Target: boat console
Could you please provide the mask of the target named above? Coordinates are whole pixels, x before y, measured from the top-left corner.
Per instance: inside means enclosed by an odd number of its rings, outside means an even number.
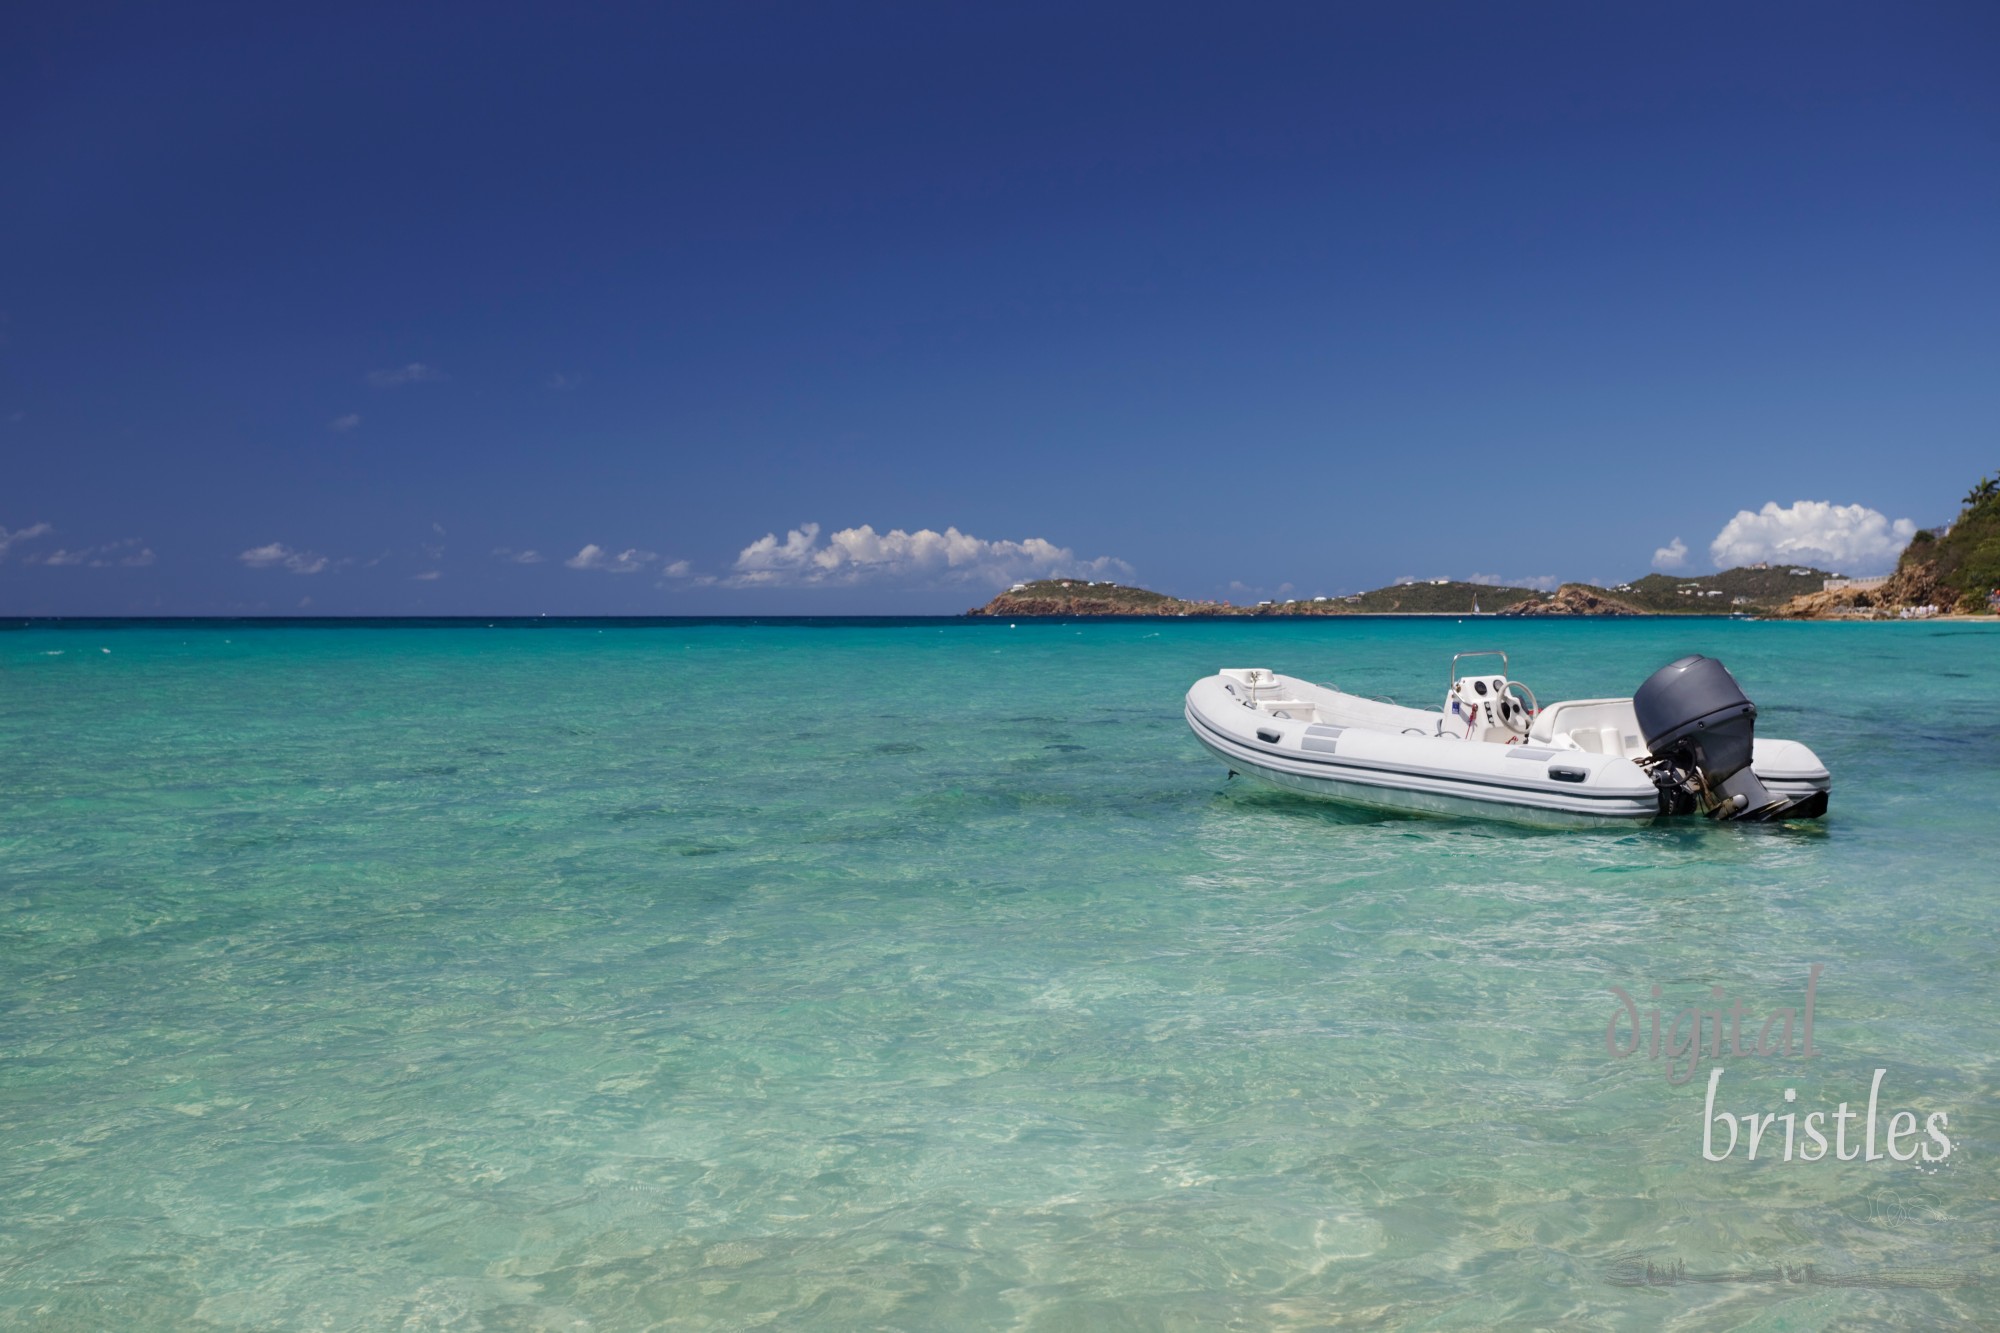
[[[1532,721],[1538,709],[1531,689],[1506,677],[1507,655],[1497,650],[1454,654],[1445,706],[1445,734],[1456,734],[1459,738],[1494,743],[1517,743],[1528,738]],[[1502,672],[1496,675],[1459,675],[1459,664],[1462,659],[1491,656],[1500,657]]]

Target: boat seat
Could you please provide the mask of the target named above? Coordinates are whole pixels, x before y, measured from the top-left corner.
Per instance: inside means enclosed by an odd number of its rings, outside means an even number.
[[[1264,699],[1257,702],[1258,711],[1270,716],[1287,715],[1289,719],[1314,722],[1319,720],[1315,704],[1308,701],[1289,699],[1270,700]]]
[[[1563,739],[1586,752],[1631,758],[1646,753],[1630,699],[1564,700],[1549,704],[1536,716],[1529,740],[1541,743],[1559,743]]]
[[[1614,727],[1585,727],[1577,728],[1567,733],[1579,748],[1587,752],[1623,757],[1625,752],[1618,729]]]

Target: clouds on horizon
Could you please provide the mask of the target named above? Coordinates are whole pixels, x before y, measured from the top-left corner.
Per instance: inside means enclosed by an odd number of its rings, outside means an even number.
[[[17,543],[32,540],[46,535],[54,531],[53,525],[46,522],[37,522],[23,529],[9,530],[0,526],[0,560],[4,560],[12,546]]]
[[[136,537],[108,543],[74,549],[59,549],[45,554],[37,553],[24,557],[24,563],[39,564],[56,567],[81,566],[104,568],[115,566],[133,568],[149,566],[157,562],[156,554]]]
[[[925,528],[910,533],[898,528],[879,534],[869,525],[837,530],[822,545],[818,523],[805,523],[789,531],[782,542],[771,532],[742,549],[723,585],[733,587],[851,586],[867,582],[984,583],[997,587],[1032,578],[1130,576],[1133,567],[1114,556],[1080,560],[1073,551],[1035,536],[1021,540],[983,540],[949,526],[943,533]]]
[[[139,538],[133,537],[96,545],[31,552],[22,557],[22,564],[50,567],[133,568],[149,566],[157,562],[156,553]],[[39,522],[25,528],[11,531],[0,526],[0,560],[4,560],[14,544],[47,536],[55,531],[54,524]]]
[[[616,574],[627,574],[640,572],[648,565],[659,558],[657,553],[633,548],[614,554],[592,542],[582,547],[576,555],[564,561],[567,568]]]
[[[772,531],[743,547],[726,570],[706,573],[691,562],[632,545],[619,550],[588,542],[565,560],[534,548],[492,547],[491,558],[506,564],[531,566],[560,560],[568,570],[607,574],[652,574],[658,588],[791,588],[875,586],[886,590],[981,585],[995,587],[1038,578],[1131,579],[1133,566],[1116,556],[1083,557],[1042,537],[985,540],[956,528],[877,531],[868,523],[825,533],[820,524],[807,521],[779,536]],[[1707,547],[1717,569],[1756,563],[1815,565],[1859,574],[1889,570],[1915,533],[1915,523],[1863,505],[1804,500],[1736,512]],[[17,552],[14,547],[55,534],[55,524],[40,521],[14,530],[0,525],[0,561],[12,554],[23,566],[143,568],[158,563],[155,551],[136,537],[95,545]],[[236,558],[245,568],[313,575],[380,564],[390,553],[365,561],[334,557],[275,541],[241,550]],[[1652,551],[1652,568],[1667,572],[1684,571],[1694,553],[1679,535]],[[1552,590],[1565,581],[1557,575],[1513,576],[1473,572],[1466,582]],[[437,581],[443,543],[423,544],[411,580]],[[1232,585],[1231,592],[1271,595],[1268,591]]]
[[[1833,568],[1852,573],[1871,573],[1889,570],[1917,530],[1908,518],[1892,521],[1881,512],[1859,504],[1841,506],[1824,501],[1799,500],[1787,508],[1768,501],[1759,511],[1740,510],[1720,531],[1709,546],[1712,562],[1720,569],[1762,562],[1802,564]]]
[[[237,558],[251,569],[264,569],[281,567],[295,574],[306,575],[320,574],[334,564],[329,558],[314,552],[294,549],[282,543],[275,542],[245,550]]]

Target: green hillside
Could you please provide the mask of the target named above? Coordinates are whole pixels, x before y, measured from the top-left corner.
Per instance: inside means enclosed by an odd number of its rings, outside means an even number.
[[[1180,605],[1179,599],[1145,589],[1106,582],[1093,583],[1083,580],[1043,580],[1030,583],[1012,593],[1013,597],[1023,600],[1046,598],[1079,600],[1102,605],[1109,611],[1128,613],[1169,613]]]
[[[1441,583],[1423,582],[1393,585],[1344,598],[1331,599],[1344,610],[1361,613],[1410,613],[1463,614],[1472,612],[1475,600],[1481,612],[1494,612],[1527,598],[1543,596],[1535,590],[1521,587],[1488,585],[1456,581]]]
[[[1963,510],[1949,529],[1941,535],[1920,530],[1901,556],[1897,575],[1913,581],[1926,577],[1934,581],[1944,604],[1970,614],[1988,610],[1988,595],[2000,587],[2000,481],[1984,478],[1965,497]]]
[[[1654,573],[1610,589],[1611,594],[1641,609],[1666,613],[1700,612],[1722,614],[1737,610],[1773,608],[1800,594],[1820,592],[1830,572],[1806,566],[1778,565],[1767,568],[1740,567],[1709,575],[1684,577]]]
[[[1209,604],[1191,603],[1146,589],[1111,583],[1072,579],[1048,579],[1025,583],[1000,594],[983,607],[974,608],[967,614],[999,616],[1108,616],[1206,614],[1218,609]]]

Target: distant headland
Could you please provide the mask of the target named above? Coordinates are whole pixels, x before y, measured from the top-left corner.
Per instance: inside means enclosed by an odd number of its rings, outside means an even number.
[[[1071,579],[1046,579],[1018,585],[966,613],[973,616],[1236,616],[1283,617],[1361,615],[1645,616],[1683,614],[1773,614],[1799,595],[1820,593],[1832,575],[1821,569],[1799,566],[1749,566],[1689,579],[1657,573],[1611,588],[1571,582],[1553,590],[1449,580],[1401,583],[1353,595],[1261,601],[1250,605],[1186,599],[1122,584]]]
[[[1351,595],[1261,601],[1251,605],[1184,599],[1138,587],[1077,579],[1045,579],[1016,585],[966,615],[1020,617],[1054,616],[1289,617],[1356,615],[1640,616],[1729,614],[1771,619],[1927,619],[1941,615],[1990,617],[2000,612],[2000,480],[1983,477],[1964,498],[1958,518],[1942,529],[1917,531],[1890,575],[1852,580],[1812,566],[1756,564],[1692,578],[1656,573],[1608,588],[1569,582],[1552,591],[1450,580],[1410,581]]]

